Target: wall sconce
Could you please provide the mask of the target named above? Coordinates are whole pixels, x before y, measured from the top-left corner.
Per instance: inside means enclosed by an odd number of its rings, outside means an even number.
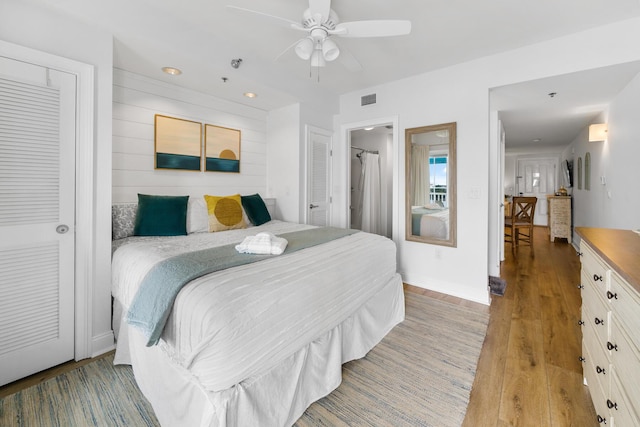
[[[593,124],[589,126],[589,142],[593,142],[606,141],[607,137],[608,128],[606,123],[601,124]]]

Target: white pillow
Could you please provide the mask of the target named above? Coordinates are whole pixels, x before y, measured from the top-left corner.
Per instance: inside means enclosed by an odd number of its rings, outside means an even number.
[[[442,206],[437,203],[429,203],[424,206],[427,209],[438,210],[442,210],[443,208]]]
[[[206,203],[203,197],[197,197],[191,196],[189,199],[187,209],[187,233],[208,232],[209,223]]]

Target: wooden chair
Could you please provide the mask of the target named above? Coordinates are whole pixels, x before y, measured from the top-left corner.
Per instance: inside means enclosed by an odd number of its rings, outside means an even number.
[[[513,197],[511,208],[511,215],[505,218],[505,242],[512,244],[514,250],[521,242],[527,243],[532,246],[533,244],[533,224],[537,197]]]

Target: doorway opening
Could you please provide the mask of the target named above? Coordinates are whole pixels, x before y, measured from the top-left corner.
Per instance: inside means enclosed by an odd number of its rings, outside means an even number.
[[[349,209],[348,220],[351,228],[382,235],[391,238],[393,233],[393,209],[394,187],[393,149],[394,145],[393,124],[382,124],[349,130]]]

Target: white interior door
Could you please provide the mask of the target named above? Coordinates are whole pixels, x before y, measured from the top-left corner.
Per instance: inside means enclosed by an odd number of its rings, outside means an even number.
[[[76,76],[0,56],[0,172],[0,299],[0,385],[10,382],[67,361],[74,358],[74,273],[75,171],[75,134]]]
[[[557,159],[550,158],[544,159],[518,159],[517,191],[519,195],[526,196],[534,196],[538,198],[534,219],[534,225],[547,226],[547,207],[546,196],[554,194],[555,192],[556,169]]]
[[[330,191],[330,176],[332,136],[330,131],[307,126],[307,178],[306,223],[319,226],[326,226],[330,225],[330,204],[331,200]]]

